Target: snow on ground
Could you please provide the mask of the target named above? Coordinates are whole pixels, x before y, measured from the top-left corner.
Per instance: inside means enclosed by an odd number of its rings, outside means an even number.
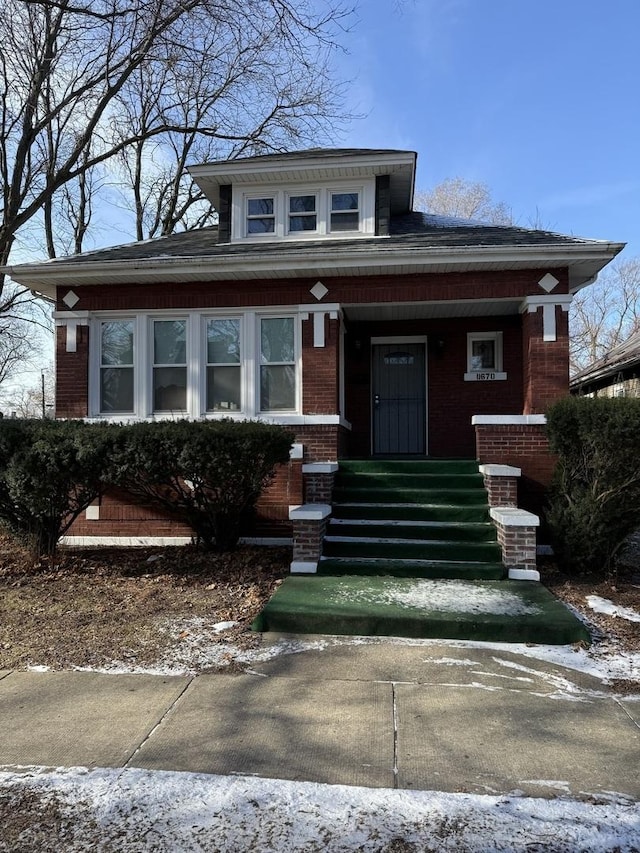
[[[104,849],[133,853],[205,853],[242,853],[249,850],[258,853],[346,853],[353,850],[362,853],[421,853],[425,851],[453,851],[463,853],[491,851],[567,853],[578,851],[631,853],[640,850],[640,813],[636,804],[618,795],[584,801],[522,797],[515,792],[507,797],[364,788],[263,779],[127,769],[107,770],[26,768],[20,773],[0,773],[0,789],[10,796],[36,792],[45,803],[54,797],[60,810],[53,833],[61,835],[60,841],[49,836],[50,847],[28,847],[35,842],[34,830],[24,830],[19,841],[24,846],[4,848],[0,832],[0,850],[54,849],[63,853]]]
[[[356,600],[368,603],[385,603],[423,611],[436,611],[448,613],[498,614],[512,616],[540,613],[540,608],[534,605],[528,604],[519,596],[507,590],[477,585],[462,584],[455,580],[430,579],[427,583],[423,579],[399,580],[387,579],[384,592],[362,589],[357,591],[347,584],[336,584],[335,591],[326,593],[329,601],[334,595],[337,601]]]
[[[628,608],[616,605],[609,600],[596,595],[587,595],[586,600],[590,608],[596,612],[622,618],[629,621],[636,622],[640,622],[640,613],[631,608]]]

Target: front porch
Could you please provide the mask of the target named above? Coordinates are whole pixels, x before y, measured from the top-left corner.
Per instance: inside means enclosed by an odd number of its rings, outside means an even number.
[[[409,461],[341,461],[339,468],[316,475],[324,478],[323,496],[331,503],[308,505],[292,510],[294,533],[293,574],[307,573],[307,577],[288,577],[254,623],[255,630],[303,633],[354,634],[563,644],[590,640],[584,626],[539,583],[535,563],[537,518],[512,506],[490,507],[490,499],[506,500],[515,493],[514,481],[519,471],[505,466],[479,466],[471,460],[417,460]],[[335,475],[334,489],[328,488]]]

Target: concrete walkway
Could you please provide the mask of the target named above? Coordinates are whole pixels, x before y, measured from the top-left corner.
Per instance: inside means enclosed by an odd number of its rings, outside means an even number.
[[[14,769],[18,765],[127,767],[248,775],[339,784],[495,794],[517,791],[534,796],[570,795],[579,798],[613,791],[640,800],[640,697],[615,697],[594,678],[517,655],[485,649],[438,646],[403,646],[385,642],[373,645],[337,645],[324,650],[279,656],[241,675],[217,674],[186,677],[59,672],[0,671],[0,769]]]

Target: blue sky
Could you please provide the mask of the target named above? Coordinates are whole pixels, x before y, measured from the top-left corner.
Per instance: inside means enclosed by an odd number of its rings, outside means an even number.
[[[344,74],[350,78],[349,97],[351,110],[367,115],[352,124],[342,141],[346,146],[408,148],[418,152],[417,188],[426,188],[454,175],[488,184],[495,199],[509,204],[518,222],[526,227],[538,213],[544,226],[566,233],[629,243],[623,257],[640,254],[640,3],[636,0],[535,0],[361,0],[357,24],[348,37],[349,55],[339,61]]]

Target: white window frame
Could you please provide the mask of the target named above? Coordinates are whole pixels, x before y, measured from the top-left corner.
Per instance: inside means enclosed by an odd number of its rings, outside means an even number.
[[[266,313],[262,312],[255,315],[254,336],[256,349],[255,366],[255,386],[254,396],[256,413],[262,415],[270,417],[286,416],[301,413],[302,409],[301,404],[302,397],[301,392],[302,361],[301,346],[301,320],[300,315],[290,311],[279,312],[275,311]],[[294,399],[295,408],[288,410],[279,410],[262,409],[261,380],[261,369],[263,365],[261,359],[261,325],[263,319],[292,319],[294,334],[294,362],[269,362],[268,365],[277,366],[293,363],[295,380]]]
[[[164,417],[176,414],[183,417],[189,413],[191,408],[190,370],[190,347],[192,332],[188,316],[183,314],[172,314],[170,315],[156,316],[150,315],[148,319],[148,374],[147,378],[150,396],[148,410],[156,417]],[[154,410],[154,389],[153,374],[155,368],[164,368],[167,367],[185,368],[185,407],[181,409],[172,409]],[[155,338],[153,329],[156,322],[185,322],[185,364],[164,364],[155,362],[154,342]]]
[[[201,359],[202,367],[199,387],[202,415],[204,417],[226,417],[233,415],[246,414],[247,408],[247,399],[245,378],[248,374],[246,362],[245,345],[245,316],[237,311],[232,314],[227,314],[216,312],[201,315],[202,334]],[[237,320],[239,325],[239,337],[240,349],[238,366],[240,373],[240,410],[207,410],[208,367],[224,366],[224,363],[212,363],[208,361],[208,348],[207,325],[211,320]],[[226,365],[233,366],[233,362]]]
[[[346,187],[342,188],[329,188],[327,195],[327,206],[326,229],[332,236],[341,235],[353,235],[359,233],[363,230],[363,214],[362,210],[363,202],[363,193],[361,188],[355,187]],[[342,211],[333,209],[333,196],[340,195],[355,195],[358,197],[358,206],[356,212],[358,216],[358,227],[353,229],[337,229],[334,231],[331,226],[332,215],[335,213],[339,215],[352,213],[355,211],[349,210]]]
[[[278,193],[267,191],[262,193],[256,192],[245,195],[244,201],[244,234],[246,238],[255,239],[272,239],[278,233]],[[257,200],[271,200],[273,207],[273,214],[249,214],[249,202]],[[263,219],[272,219],[274,227],[272,231],[251,233],[249,230],[249,222],[253,220],[260,220]]]
[[[138,332],[135,315],[130,316],[108,317],[100,318],[97,327],[96,356],[94,360],[97,364],[96,369],[96,392],[97,404],[96,408],[100,415],[106,417],[133,417],[136,409],[136,390],[139,379],[139,372],[136,366],[138,347]],[[133,411],[118,411],[108,412],[102,410],[102,374],[104,369],[131,369],[133,376]],[[122,323],[131,323],[133,328],[132,359],[131,365],[103,365],[102,354],[103,350],[102,345],[103,340],[102,331],[104,324],[117,322]]]
[[[147,420],[196,419],[257,418],[275,422],[290,423],[307,422],[302,412],[302,319],[308,319],[308,306],[289,306],[266,308],[227,308],[181,312],[166,310],[138,312],[96,312],[91,317],[88,403],[90,420],[126,423]],[[260,349],[261,318],[292,317],[294,322],[295,374],[295,408],[287,410],[260,411]],[[227,319],[240,319],[240,334],[241,410],[206,411],[206,322],[211,319]],[[153,412],[153,322],[158,320],[185,320],[187,333],[186,349],[187,363],[187,410]],[[100,407],[101,331],[102,323],[110,321],[129,321],[134,323],[134,411],[121,413],[101,412]]]
[[[333,181],[327,184],[288,184],[263,186],[257,185],[241,185],[233,187],[232,196],[231,235],[232,242],[259,242],[279,240],[300,241],[331,237],[331,239],[350,239],[375,235],[375,179],[367,179],[360,182],[346,181]],[[359,205],[358,209],[359,219],[358,229],[346,231],[330,231],[332,194],[357,193]],[[289,231],[289,201],[292,197],[305,195],[316,196],[316,231]],[[274,231],[260,234],[249,234],[247,225],[248,219],[248,204],[250,199],[273,198],[274,206]]]
[[[321,212],[321,193],[316,190],[305,191],[304,189],[298,190],[295,189],[284,193],[284,203],[285,207],[284,214],[284,228],[286,235],[301,239],[310,235],[317,236],[320,228],[322,219]],[[315,209],[313,213],[309,212],[301,213],[292,213],[290,209],[291,198],[302,197],[304,196],[314,197],[315,201]],[[301,217],[315,215],[316,225],[315,229],[299,231],[292,231],[290,227],[290,222],[291,218],[296,216]]]
[[[467,333],[467,370],[464,375],[464,381],[501,381],[507,379],[507,373],[503,371],[503,334],[500,330],[493,332],[475,332]],[[494,345],[495,363],[493,368],[487,368],[480,370],[473,369],[473,344],[479,341],[491,341]]]

